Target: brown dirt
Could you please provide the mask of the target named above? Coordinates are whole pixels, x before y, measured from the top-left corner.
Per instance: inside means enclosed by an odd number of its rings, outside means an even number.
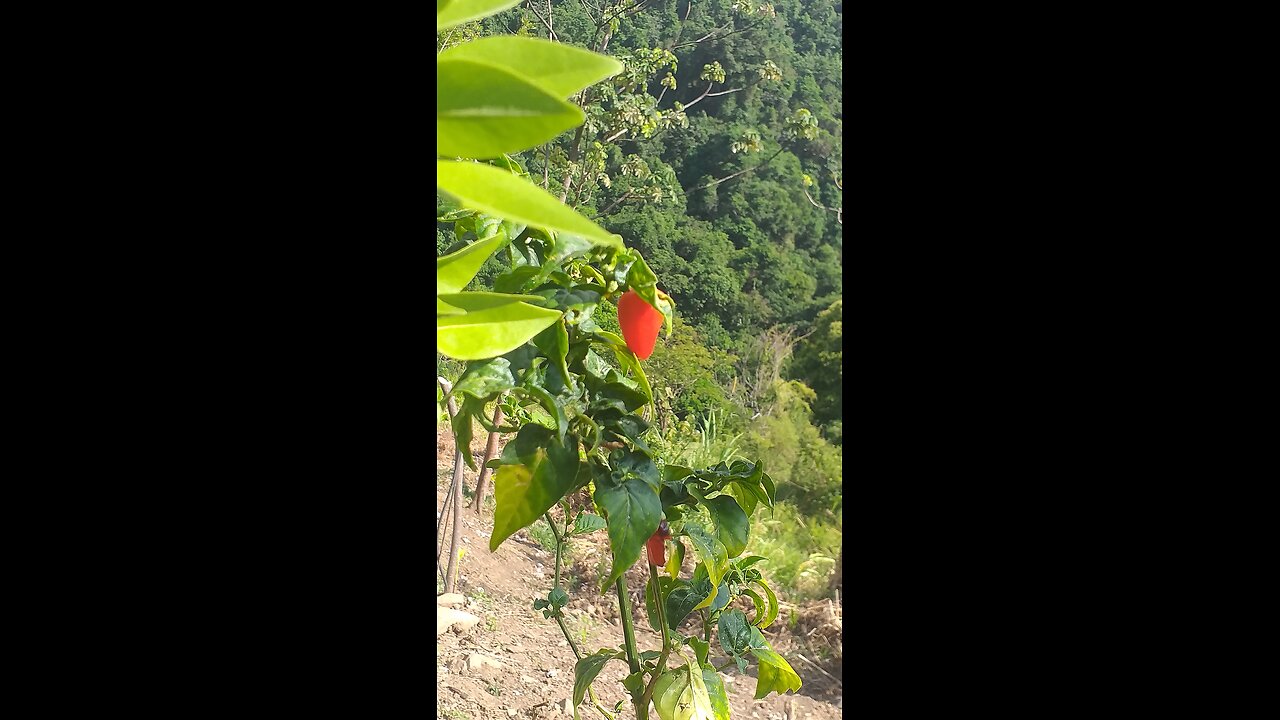
[[[553,584],[555,558],[522,530],[511,537],[493,554],[487,549],[493,525],[491,509],[479,516],[465,507],[462,516],[463,554],[457,591],[468,598],[464,609],[482,619],[467,633],[447,632],[437,638],[437,717],[443,720],[479,718],[517,718],[532,719],[566,717],[563,706],[572,695],[575,657],[560,628],[532,607],[533,600],[545,597]],[[819,640],[830,647],[834,619],[836,649],[839,643],[838,607],[828,612],[825,602],[797,609],[794,631],[787,631],[784,608],[776,626],[764,631],[771,644],[785,656],[804,682],[798,694],[780,697],[773,693],[761,700],[753,700],[756,666],[749,667],[745,676],[732,667],[724,673],[733,718],[765,720],[828,720],[842,716],[842,691],[838,684],[795,656],[798,651],[836,677],[842,676],[837,653],[825,662],[809,652]],[[562,583],[572,598],[564,621],[583,653],[621,645],[623,637],[615,594],[599,594],[599,572],[608,569],[604,532],[597,538],[574,538],[571,559],[562,572]],[[611,710],[619,700],[627,700],[618,720],[635,717],[621,680],[629,673],[624,661],[609,661],[593,685],[601,704]],[[660,650],[661,638],[650,630],[644,611],[643,588],[646,577],[638,565],[626,574],[640,650]],[[437,511],[442,505],[451,475],[453,446],[450,432],[438,432]],[[467,656],[474,652],[497,660],[503,667],[467,670]],[[579,709],[582,718],[604,718],[587,700]],[[718,666],[725,658],[713,640],[711,657]],[[466,487],[474,488],[475,473],[466,470]],[[482,454],[485,437],[482,433],[472,448]]]

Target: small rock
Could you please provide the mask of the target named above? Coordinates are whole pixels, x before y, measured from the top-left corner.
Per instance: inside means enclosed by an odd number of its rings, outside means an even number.
[[[467,658],[467,666],[468,672],[474,672],[485,667],[502,668],[503,664],[496,659],[477,653],[470,653]]]
[[[456,607],[465,604],[466,600],[465,597],[457,593],[448,593],[440,595],[437,599],[437,606]]]
[[[528,683],[535,683],[535,678],[525,675],[521,675],[519,679],[523,682]]]
[[[469,630],[479,622],[478,617],[464,611],[443,607],[437,607],[437,636],[441,635],[452,626],[460,633]]]
[[[546,676],[549,678],[553,678],[557,676],[559,671],[556,669],[548,670]]]
[[[514,708],[508,708],[507,711],[506,711],[509,717],[514,717],[517,715],[518,711]]]
[[[572,717],[574,713],[573,712],[573,707],[571,699],[566,699],[563,704],[563,711],[565,715]]]
[[[726,675],[722,678],[724,682],[729,683],[733,683],[735,678],[731,675]],[[708,593],[709,595],[709,590]]]

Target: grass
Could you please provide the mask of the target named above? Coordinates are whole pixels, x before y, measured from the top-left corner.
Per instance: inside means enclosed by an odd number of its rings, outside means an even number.
[[[790,502],[776,502],[772,515],[767,508],[758,508],[751,518],[751,529],[746,554],[762,555],[768,560],[758,565],[779,595],[798,600],[810,600],[829,596],[829,579],[841,546],[841,528],[823,518],[803,516]]]
[[[544,519],[538,518],[528,529],[529,535],[545,550],[553,555],[556,551],[556,543],[554,534]]]

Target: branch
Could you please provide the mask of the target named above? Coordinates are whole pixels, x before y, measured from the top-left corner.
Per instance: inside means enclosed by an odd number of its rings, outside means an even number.
[[[602,217],[610,212],[615,207],[621,203],[635,196],[632,191],[628,191],[623,195],[621,196],[606,208],[598,213],[593,217],[597,218]]]
[[[736,88],[730,90],[714,93],[707,94],[706,97],[712,97],[729,94],[735,92],[743,90],[745,88]]]
[[[703,99],[708,96],[708,94],[715,83],[711,82],[708,87],[703,94],[693,101],[683,106],[682,111],[686,111],[690,107]]]
[[[539,14],[533,6],[533,0],[529,0],[526,4],[529,10],[531,10],[547,29],[553,38],[558,41],[558,36],[554,31],[550,23]]]
[[[782,152],[785,148],[780,148],[776,153],[763,163],[737,172],[725,177],[714,181],[706,185],[694,189],[687,192],[691,193],[706,189],[747,173],[752,172],[766,166]]]
[[[820,209],[836,213],[838,224],[842,225],[842,208],[833,208],[827,207],[818,203],[811,197],[807,191],[807,188],[802,188],[802,190],[811,204]]]

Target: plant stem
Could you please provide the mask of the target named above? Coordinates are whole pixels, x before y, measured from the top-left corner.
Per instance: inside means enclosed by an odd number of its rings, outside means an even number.
[[[617,579],[615,585],[619,602],[619,610],[624,633],[625,649],[632,675],[641,672],[641,665],[637,648],[629,598],[624,582],[625,573]],[[648,702],[643,700],[643,692],[639,696],[633,695],[637,720],[648,720]]]
[[[556,558],[554,580],[554,588],[560,588],[560,579],[562,552],[565,542],[562,538],[561,534],[557,531],[556,525],[548,512],[544,512],[544,517],[548,524],[556,540]],[[566,516],[566,534],[568,530]]]
[[[656,568],[653,564],[649,563],[650,584],[653,594],[658,622],[661,628],[663,644],[661,655],[653,673],[651,681],[646,688],[640,700],[647,706],[652,697],[653,690],[666,665],[672,646],[666,619],[664,603],[660,591],[660,584]]]

